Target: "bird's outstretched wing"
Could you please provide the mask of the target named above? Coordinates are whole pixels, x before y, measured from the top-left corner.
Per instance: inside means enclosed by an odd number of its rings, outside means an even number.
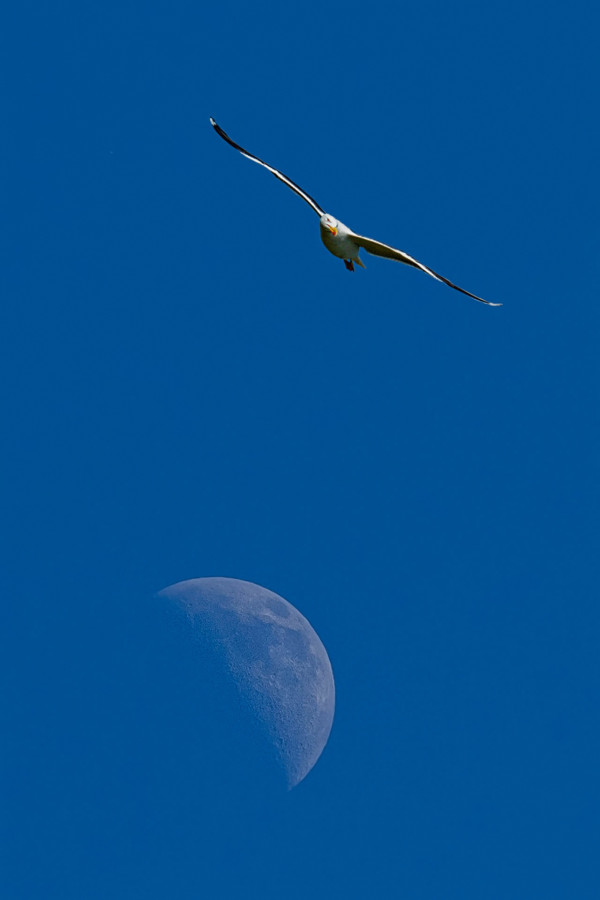
[[[356,234],[352,234],[352,240],[369,253],[377,256],[399,261],[419,269],[452,288],[478,301],[491,306],[501,306],[501,303],[493,303],[469,292],[453,283],[446,278],[413,258],[404,252],[380,242]]]
[[[308,203],[315,212],[320,216],[324,215],[324,211],[314,199],[304,191],[286,175],[271,166],[259,158],[253,155],[232,140],[221,128],[211,116],[210,118],[211,124],[219,136],[249,159],[263,166],[281,181]]]

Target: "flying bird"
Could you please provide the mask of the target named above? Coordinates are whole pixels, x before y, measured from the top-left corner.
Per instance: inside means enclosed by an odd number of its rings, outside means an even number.
[[[501,306],[501,303],[492,303],[460,287],[402,251],[383,243],[357,234],[337,219],[326,213],[314,199],[287,176],[264,161],[246,150],[231,139],[211,116],[210,122],[219,136],[247,158],[263,166],[304,200],[318,214],[320,221],[320,235],[325,247],[335,256],[343,260],[347,269],[353,272],[355,263],[362,268],[366,268],[359,257],[360,248],[373,255],[398,261],[421,270],[435,279],[476,300],[490,306]]]

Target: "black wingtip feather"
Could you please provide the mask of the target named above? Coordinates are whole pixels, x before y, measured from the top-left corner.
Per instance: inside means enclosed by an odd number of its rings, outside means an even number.
[[[219,136],[232,147],[240,152],[248,158],[264,166],[277,178],[282,181],[292,190],[304,199],[320,217],[325,212],[314,199],[287,176],[283,173],[268,164],[263,160],[251,153],[231,139],[227,133],[220,127],[212,117],[209,117],[212,125]]]

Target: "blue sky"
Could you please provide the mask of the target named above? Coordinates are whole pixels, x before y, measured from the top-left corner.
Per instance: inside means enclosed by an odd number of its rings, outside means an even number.
[[[305,5],[151,2],[20,4],[6,14],[4,64],[6,85],[2,340],[5,511],[4,876],[9,898],[247,897],[596,898],[600,889],[598,599],[598,178],[598,12],[582,2],[540,8],[538,4]],[[318,766],[297,789],[285,796],[213,777],[205,750],[206,727],[220,705],[165,639],[149,598],[171,582],[213,574],[252,580],[284,596],[310,620],[329,652],[336,678],[337,718]],[[505,305],[491,310],[399,264],[363,255],[368,269],[351,274],[321,246],[315,214],[285,187],[220,141],[209,125],[210,114],[241,144],[289,174],[330,212],[356,230],[398,246],[473,292]]]

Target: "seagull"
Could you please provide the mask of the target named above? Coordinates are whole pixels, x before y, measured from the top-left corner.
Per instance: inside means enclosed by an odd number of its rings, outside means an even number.
[[[230,138],[211,116],[210,123],[220,137],[246,157],[264,167],[304,200],[319,215],[321,240],[327,249],[335,256],[343,260],[347,270],[354,271],[354,263],[363,268],[367,268],[358,256],[361,248],[373,255],[398,261],[421,270],[435,279],[464,294],[480,302],[490,306],[501,306],[501,303],[492,303],[458,286],[446,278],[402,251],[381,242],[359,235],[334,217],[326,213],[314,199],[287,176],[264,161],[246,150]]]

